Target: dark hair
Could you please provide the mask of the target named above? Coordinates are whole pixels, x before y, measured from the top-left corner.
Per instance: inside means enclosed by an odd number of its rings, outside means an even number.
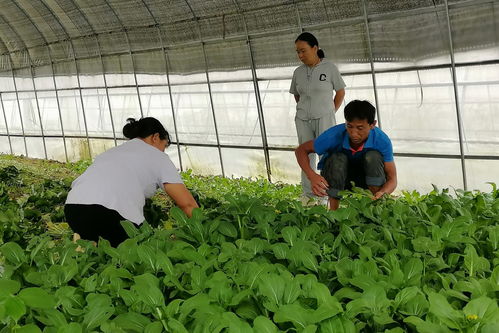
[[[355,119],[362,120],[366,119],[369,125],[374,123],[376,109],[371,103],[365,100],[361,101],[362,100],[353,100],[346,105],[344,109],[344,115],[345,119],[349,122],[353,121]]]
[[[308,43],[310,47],[312,47],[317,46],[318,48],[317,54],[320,59],[324,59],[325,55],[323,50],[319,48],[319,44],[317,38],[312,34],[308,32],[304,32],[299,35],[295,41],[295,43],[299,41],[303,41]]]
[[[137,121],[136,119],[132,118],[127,118],[127,124],[123,128],[123,135],[127,138],[131,139],[136,138],[145,138],[151,135],[158,133],[161,140],[167,139],[170,144],[170,138],[169,134],[163,126],[160,121],[155,118],[151,117],[145,117],[147,118],[142,118]]]

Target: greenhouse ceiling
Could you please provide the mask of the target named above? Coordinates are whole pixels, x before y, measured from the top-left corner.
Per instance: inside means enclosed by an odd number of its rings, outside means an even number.
[[[77,59],[134,54],[149,54],[155,51],[166,51],[171,62],[178,62],[171,70],[175,73],[190,73],[204,71],[207,53],[211,55],[210,68],[218,70],[248,69],[248,55],[240,46],[245,43],[251,44],[253,52],[259,55],[254,59],[255,67],[272,67],[296,64],[297,60],[293,52],[281,52],[283,47],[289,48],[297,33],[303,30],[320,31],[329,37],[320,42],[330,49],[337,61],[345,62],[394,61],[414,61],[449,53],[447,22],[449,9],[452,23],[454,51],[484,48],[496,43],[499,26],[499,18],[493,13],[499,8],[497,0],[404,0],[314,0],[310,1],[195,0],[4,0],[0,2],[0,71],[4,72],[20,68],[44,66]],[[117,61],[114,67],[106,68],[106,72],[125,73],[133,71],[143,73],[164,73],[164,62],[150,60],[127,66]],[[80,74],[100,73],[101,67],[80,68]],[[490,6],[475,6],[478,2]],[[480,23],[483,29],[473,29]]]

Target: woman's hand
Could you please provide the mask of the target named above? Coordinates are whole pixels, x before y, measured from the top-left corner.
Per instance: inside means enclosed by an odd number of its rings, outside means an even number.
[[[190,192],[185,186],[184,184],[172,184],[166,183],[163,184],[165,192],[170,196],[175,203],[188,217],[192,217],[192,210],[199,207],[197,203]]]

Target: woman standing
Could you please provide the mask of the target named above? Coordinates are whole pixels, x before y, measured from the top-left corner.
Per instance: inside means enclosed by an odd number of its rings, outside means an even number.
[[[143,210],[145,203],[145,199],[153,196],[158,188],[162,188],[187,215],[191,216],[192,210],[198,206],[191,194],[184,184],[178,172],[168,156],[163,152],[170,143],[168,132],[156,118],[148,117],[137,121],[130,117],[123,129],[123,135],[131,140],[119,146],[112,148],[96,157],[92,165],[79,177],[74,182],[66,200],[65,211],[66,219],[72,230],[84,239],[98,241],[99,237],[109,240],[112,246],[116,246],[127,238],[127,234],[119,222],[127,219],[137,225],[143,224],[144,218]]]
[[[343,101],[345,93],[345,84],[337,68],[332,62],[325,59],[324,53],[319,47],[317,38],[312,33],[304,32],[294,41],[298,57],[303,64],[295,69],[289,92],[293,94],[297,103],[295,121],[299,144],[315,139],[323,132],[336,124],[335,113]],[[303,189],[302,202],[307,203],[312,199],[319,199],[313,193],[308,179],[302,171],[301,182]],[[317,165],[316,156],[312,155],[310,159],[310,165],[314,171]]]

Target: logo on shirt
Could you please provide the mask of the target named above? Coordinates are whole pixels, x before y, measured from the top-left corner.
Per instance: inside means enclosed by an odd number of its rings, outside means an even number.
[[[321,81],[326,81],[326,74],[320,74],[319,79]]]

